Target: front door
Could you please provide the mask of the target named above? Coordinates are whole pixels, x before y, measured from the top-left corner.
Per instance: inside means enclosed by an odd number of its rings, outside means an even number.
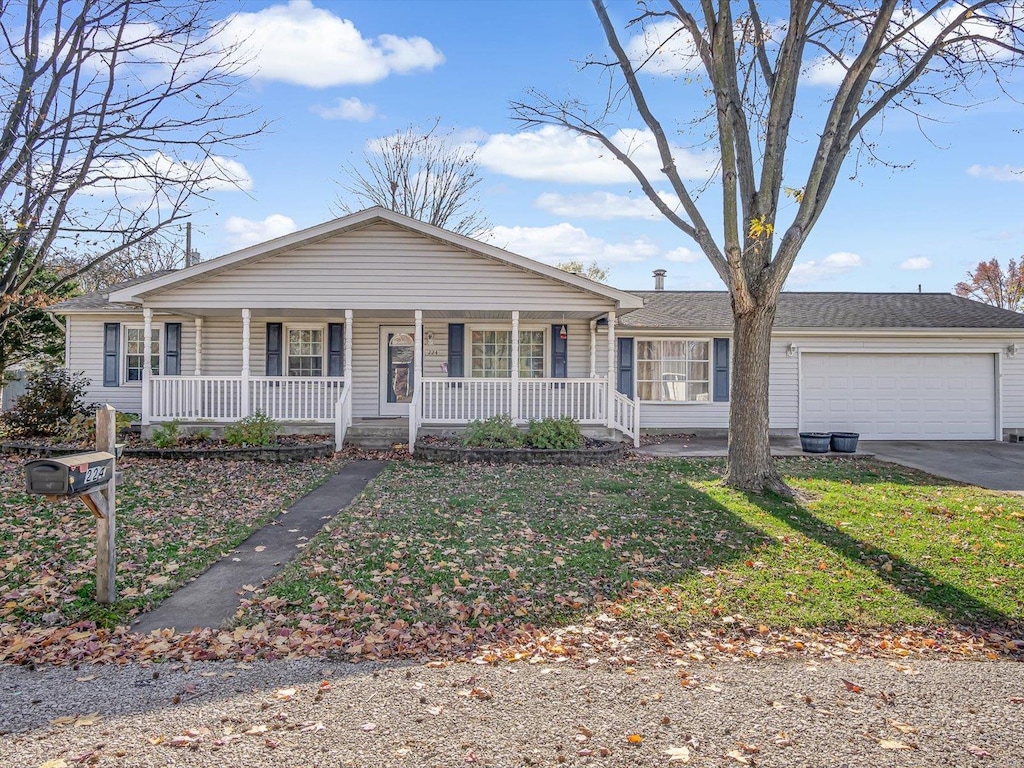
[[[411,327],[380,327],[380,396],[379,411],[381,416],[407,416],[413,395],[414,377],[414,339],[415,329]]]

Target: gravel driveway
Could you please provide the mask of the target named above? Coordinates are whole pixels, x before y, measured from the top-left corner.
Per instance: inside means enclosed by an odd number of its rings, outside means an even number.
[[[0,759],[3,766],[332,766],[550,766],[563,765],[652,766],[684,765],[737,766],[1024,766],[1024,664],[1010,662],[782,661],[677,664],[669,658],[664,664],[631,667],[601,659],[584,668],[554,665],[342,665],[313,660],[244,664],[228,663],[50,669],[0,668]]]

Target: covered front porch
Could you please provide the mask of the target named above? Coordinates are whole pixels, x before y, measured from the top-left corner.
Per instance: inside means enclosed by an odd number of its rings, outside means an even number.
[[[355,310],[291,312],[242,308],[192,317],[191,327],[177,339],[179,356],[191,345],[192,361],[181,358],[177,374],[155,364],[142,371],[142,419],[144,426],[175,420],[192,423],[230,423],[258,412],[291,425],[324,425],[332,430],[340,447],[355,420],[406,418],[410,453],[422,426],[453,427],[504,413],[520,424],[534,419],[568,417],[587,427],[610,429],[638,443],[639,403],[616,391],[617,355],[614,312],[573,312],[450,310]],[[144,307],[143,350],[159,345],[162,314],[188,318],[188,310],[167,309],[160,314]],[[237,360],[237,373],[225,370],[226,360]]]

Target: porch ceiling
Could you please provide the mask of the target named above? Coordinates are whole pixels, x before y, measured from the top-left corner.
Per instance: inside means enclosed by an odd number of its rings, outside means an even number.
[[[251,308],[251,318],[285,318],[316,319],[344,315],[345,307],[319,309]],[[486,319],[511,320],[511,312],[503,310],[488,311],[451,309],[447,310],[423,310],[424,319],[445,320],[467,319],[471,320]],[[520,311],[520,321],[549,321],[588,320],[603,317],[605,312],[581,311],[563,311],[554,307],[549,311]],[[240,317],[243,307],[231,308],[177,308],[155,309],[154,315],[168,314],[195,317]],[[355,322],[362,318],[409,321],[414,321],[414,311],[407,310],[382,309],[378,310],[363,309],[352,311]]]

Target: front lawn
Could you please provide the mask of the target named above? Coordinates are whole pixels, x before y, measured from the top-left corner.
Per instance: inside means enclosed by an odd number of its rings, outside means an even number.
[[[94,604],[95,521],[79,500],[52,501],[23,493],[23,460],[0,455],[0,636],[28,626],[60,626],[88,619],[108,627],[126,623],[133,616],[162,600],[176,587],[204,569],[263,524],[339,468],[339,462],[323,460],[297,464],[203,461],[176,461],[127,458],[119,464],[125,475],[117,494],[117,583],[120,599],[112,607]]]
[[[373,646],[382,654],[444,639],[496,636],[516,626],[564,624],[600,613],[641,630],[689,631],[710,627],[873,629],[879,627],[964,625],[1015,630],[1024,614],[1024,498],[959,486],[910,470],[871,461],[794,459],[780,462],[787,479],[810,499],[800,505],[748,496],[720,487],[721,461],[631,461],[610,467],[444,467],[410,463],[394,464],[249,607],[239,624],[326,626],[353,639],[350,652]]]

